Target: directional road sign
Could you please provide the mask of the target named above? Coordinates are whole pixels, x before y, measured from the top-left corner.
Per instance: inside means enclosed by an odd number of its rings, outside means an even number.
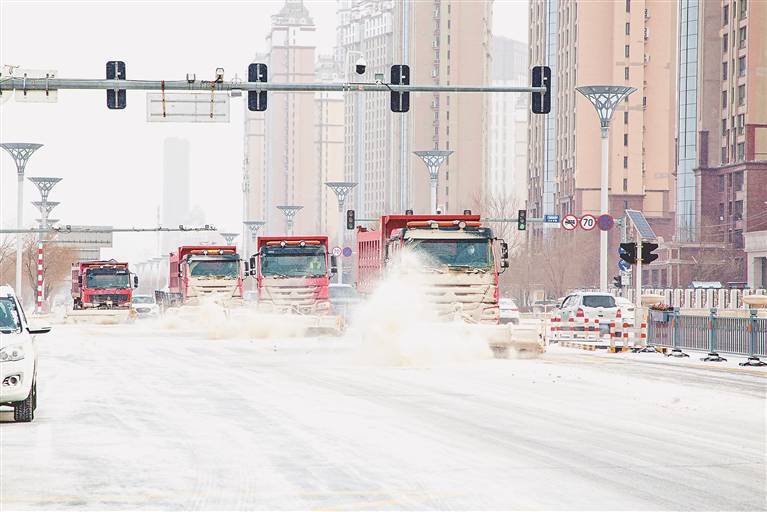
[[[566,230],[571,231],[575,229],[578,225],[578,218],[572,214],[568,214],[563,217],[562,222],[562,227]]]
[[[621,271],[625,271],[624,272],[629,270],[631,265],[627,262],[621,259],[618,262],[618,267]]]
[[[586,231],[590,231],[596,227],[597,220],[594,216],[590,214],[585,214],[587,215],[582,216],[580,220],[580,227]]]
[[[598,217],[597,222],[598,228],[602,231],[607,231],[612,228],[614,224],[614,220],[612,216],[608,214],[603,214]]]
[[[337,257],[341,255],[342,254],[342,250],[341,247],[337,246],[334,246],[332,250],[332,255]]]
[[[549,215],[544,215],[543,222],[546,223],[552,223],[559,224],[560,222],[560,216],[556,214],[547,214]]]

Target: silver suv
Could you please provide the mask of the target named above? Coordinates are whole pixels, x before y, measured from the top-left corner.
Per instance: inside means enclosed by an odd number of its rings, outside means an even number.
[[[618,309],[614,296],[605,292],[574,292],[566,297],[561,308],[561,315],[562,321],[566,321],[570,318],[586,317],[592,320],[596,319],[607,321],[615,319]]]

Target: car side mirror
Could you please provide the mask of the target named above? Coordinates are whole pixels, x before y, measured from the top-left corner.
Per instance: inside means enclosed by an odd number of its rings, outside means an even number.
[[[139,287],[139,283],[138,276],[134,275],[133,278],[133,284],[134,288],[138,288]]]
[[[500,266],[504,269],[509,268],[509,264],[508,260],[504,259],[503,261],[502,259]]]
[[[330,258],[331,266],[330,273],[334,275],[337,273],[337,258],[335,255],[331,255]]]
[[[77,281],[78,281],[78,285],[82,286],[82,282],[83,282],[82,276],[78,276]]]
[[[249,275],[250,267],[248,262],[246,260],[244,263],[244,271],[245,275]]]
[[[45,326],[41,327],[38,327],[34,328],[28,327],[27,329],[29,333],[33,335],[40,334],[45,334],[51,331],[51,327],[49,326]]]
[[[256,257],[254,256],[253,255],[250,259],[250,266],[251,270],[255,270],[256,266]]]
[[[179,278],[182,277],[182,270],[180,262],[177,267],[177,274]]]
[[[501,250],[501,258],[504,259],[508,259],[509,255],[508,244],[505,242],[501,242],[500,246]]]

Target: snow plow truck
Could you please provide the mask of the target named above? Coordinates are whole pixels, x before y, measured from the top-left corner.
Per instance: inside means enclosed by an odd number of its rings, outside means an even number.
[[[170,253],[169,260],[168,289],[155,292],[156,299],[163,309],[176,306],[199,306],[201,301],[208,298],[225,306],[242,305],[243,284],[240,258],[235,246],[196,245],[198,246],[180,246],[176,252]]]
[[[280,315],[284,321],[286,315],[290,315],[290,323],[303,327],[305,331],[329,334],[340,334],[343,328],[342,318],[333,313],[328,293],[330,278],[336,271],[336,258],[328,253],[328,236],[262,236],[257,238],[257,252],[250,260],[250,272],[256,279],[258,309],[260,313]]]
[[[427,302],[431,303],[441,325],[434,325],[434,335],[439,336],[440,329],[459,330],[469,336],[475,335],[487,340],[497,357],[505,357],[510,350],[536,355],[545,349],[539,330],[500,324],[499,299],[499,276],[508,266],[508,246],[504,241],[494,237],[491,228],[482,225],[480,216],[471,214],[457,215],[444,214],[422,215],[382,215],[378,229],[371,230],[357,226],[357,291],[363,294],[371,294],[379,281],[388,273],[401,251],[410,251],[416,258],[408,260],[408,272],[416,272]]]
[[[73,301],[72,310],[67,312],[66,319],[67,323],[90,323],[113,324],[126,322],[135,318],[135,311],[131,308],[133,289],[138,287],[138,276],[130,272],[127,262],[107,261],[84,261],[73,264],[71,271],[71,294]]]

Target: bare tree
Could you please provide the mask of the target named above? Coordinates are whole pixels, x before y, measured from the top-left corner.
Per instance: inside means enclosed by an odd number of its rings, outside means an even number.
[[[71,264],[75,260],[77,252],[75,248],[70,246],[50,242],[45,244],[44,261],[42,270],[44,283],[44,296],[48,298],[52,297],[70,285],[71,273]],[[36,296],[37,290],[37,242],[34,237],[30,237],[25,240],[22,265],[26,280],[28,284],[28,289],[32,291],[32,296]]]

